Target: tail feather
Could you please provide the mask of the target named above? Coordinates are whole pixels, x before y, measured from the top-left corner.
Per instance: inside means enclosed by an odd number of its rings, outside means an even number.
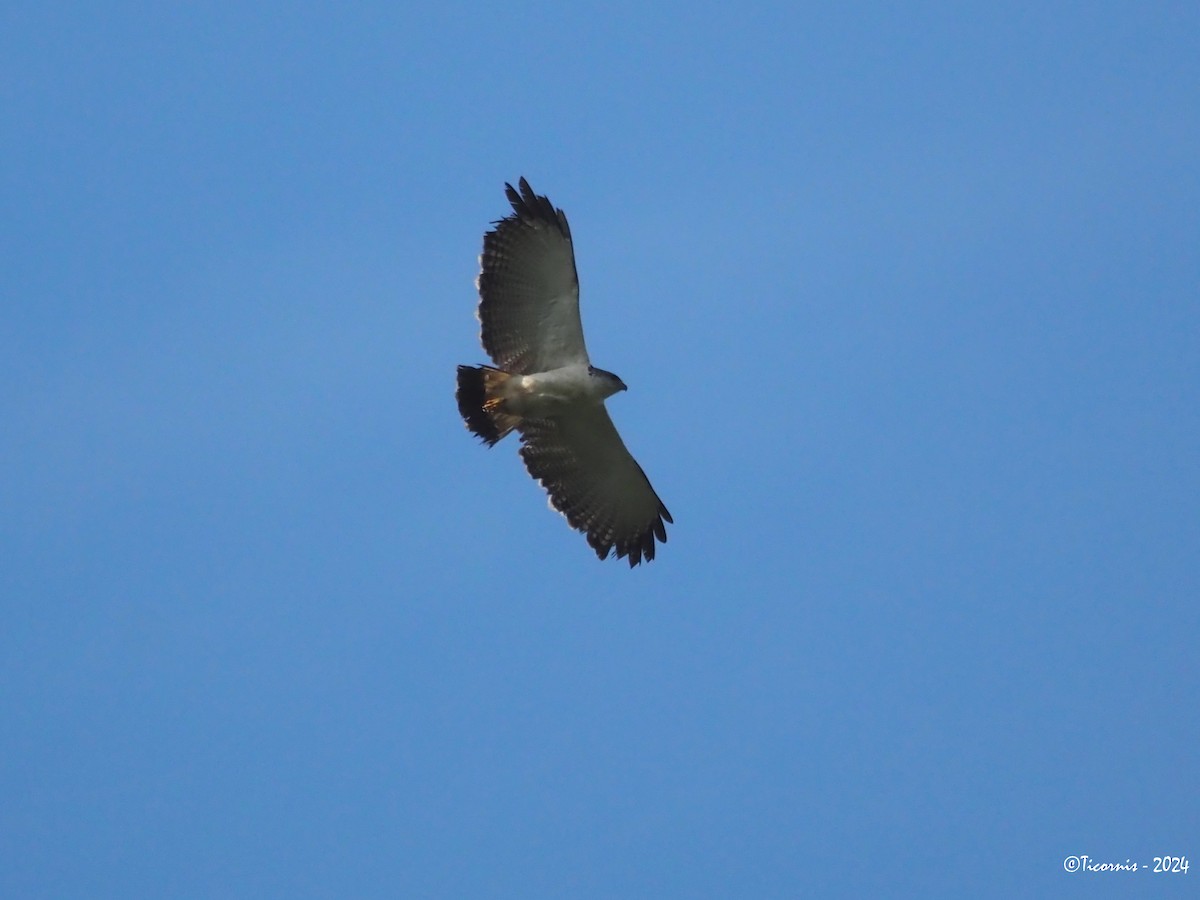
[[[494,445],[514,429],[520,421],[520,417],[503,412],[503,400],[499,390],[512,375],[489,366],[458,366],[456,398],[460,413],[470,431],[490,446]]]

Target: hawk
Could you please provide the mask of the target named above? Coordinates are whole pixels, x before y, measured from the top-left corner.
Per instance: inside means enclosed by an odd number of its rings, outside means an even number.
[[[518,190],[506,183],[506,194],[513,211],[485,234],[477,282],[482,345],[495,366],[458,366],[456,402],[468,429],[491,448],[514,429],[520,433],[520,454],[530,475],[548,491],[550,505],[583,533],[601,561],[615,551],[616,558],[627,558],[631,567],[654,559],[656,542],[668,539],[664,522],[674,522],[640,466],[626,448],[605,407],[605,399],[628,388],[615,374],[591,365],[584,340],[579,307],[579,289],[571,233],[565,214],[521,178]]]

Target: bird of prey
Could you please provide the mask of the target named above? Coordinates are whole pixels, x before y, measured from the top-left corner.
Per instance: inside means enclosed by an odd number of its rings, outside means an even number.
[[[550,504],[581,532],[602,561],[615,550],[616,558],[627,558],[631,567],[655,559],[655,539],[667,541],[665,523],[674,521],[640,466],[626,448],[605,407],[605,399],[628,388],[615,374],[591,365],[584,340],[579,307],[579,289],[571,233],[565,214],[521,178],[518,190],[506,183],[506,194],[513,211],[485,234],[477,283],[482,346],[495,366],[458,366],[456,401],[468,429],[491,447],[515,429],[520,433],[520,452],[528,473],[548,491]]]

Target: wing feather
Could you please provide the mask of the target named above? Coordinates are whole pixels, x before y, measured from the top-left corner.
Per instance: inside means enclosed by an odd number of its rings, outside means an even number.
[[[583,406],[564,415],[546,419],[525,419],[518,427],[521,432],[521,454],[528,471],[548,491],[552,507],[564,514],[573,528],[586,533],[588,542],[602,560],[614,550],[617,558],[628,558],[630,567],[655,558],[655,540],[667,542],[665,523],[674,521],[638,463],[628,451],[603,404]]]
[[[506,193],[514,213],[494,223],[494,228],[485,235],[477,286],[481,298],[478,309],[483,347],[499,368],[520,374],[530,374],[573,364],[589,364],[579,310],[579,288],[569,224],[561,209],[556,209],[547,197],[536,195],[524,178],[519,179],[519,191],[506,183]]]

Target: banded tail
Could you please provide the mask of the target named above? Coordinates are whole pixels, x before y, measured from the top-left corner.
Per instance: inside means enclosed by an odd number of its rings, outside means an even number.
[[[490,366],[459,366],[457,370],[457,383],[456,398],[460,413],[470,431],[490,446],[494,445],[515,428],[520,421],[520,417],[503,412],[503,399],[500,392],[505,383],[512,375]]]

